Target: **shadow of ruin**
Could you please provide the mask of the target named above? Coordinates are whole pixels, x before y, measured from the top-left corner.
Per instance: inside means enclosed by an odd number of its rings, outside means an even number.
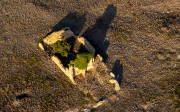
[[[109,44],[110,43],[105,40],[106,34],[106,32],[108,28],[116,14],[116,9],[113,5],[109,5],[106,9],[102,17],[98,18],[95,25],[90,29],[87,29],[83,35],[85,38],[78,35],[81,31],[83,27],[85,20],[85,13],[81,16],[77,16],[76,13],[70,13],[55,26],[53,28],[51,32],[44,38],[42,40],[39,44],[39,47],[43,50],[49,54],[49,56],[64,73],[71,81],[73,84],[77,85],[79,89],[83,91],[85,94],[89,94],[92,95],[94,100],[102,102],[103,102],[113,98],[110,97],[120,90],[120,85],[122,78],[122,73],[120,77],[116,75],[118,74],[119,75],[115,69],[119,69],[116,67],[114,67],[112,73],[111,71],[105,64],[104,62],[107,58],[106,50],[107,50]],[[71,46],[66,57],[61,54],[52,52],[54,48],[54,44],[58,42],[58,41],[67,43]],[[81,64],[85,63],[81,61],[74,63],[71,62],[77,59],[79,54],[83,54],[84,53],[90,53],[94,56],[89,59],[89,61],[85,62],[86,66],[86,67],[82,69],[77,66],[76,67],[76,63]],[[93,34],[98,31],[102,32],[97,35]],[[97,107],[98,104],[93,107]]]

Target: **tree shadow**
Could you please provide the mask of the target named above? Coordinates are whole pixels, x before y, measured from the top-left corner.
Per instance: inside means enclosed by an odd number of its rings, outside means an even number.
[[[97,19],[95,24],[92,28],[88,28],[82,36],[86,38],[92,45],[96,50],[96,54],[100,54],[103,57],[104,61],[105,63],[108,57],[108,54],[107,56],[106,51],[109,45],[109,41],[105,40],[106,36],[106,33],[109,28],[109,26],[113,20],[116,15],[117,11],[116,7],[112,4],[108,6],[102,16]]]
[[[78,35],[81,31],[85,23],[86,19],[86,15],[85,13],[82,15],[78,14],[80,13],[75,12],[71,12],[59,22],[55,25],[50,33],[57,31],[62,30],[62,28],[69,27],[70,27],[70,29],[76,34],[74,35]]]
[[[115,75],[115,78],[118,82],[120,86],[122,81],[123,75],[123,67],[121,63],[120,65],[120,60],[116,60],[114,65],[112,71]]]

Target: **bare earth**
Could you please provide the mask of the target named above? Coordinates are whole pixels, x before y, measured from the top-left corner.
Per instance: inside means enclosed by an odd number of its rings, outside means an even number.
[[[180,82],[180,1],[178,0],[92,0],[0,0],[0,112],[21,111],[54,111],[63,112],[67,110],[75,111],[79,111],[89,107],[89,104],[94,104],[109,95],[116,94],[115,100],[109,101],[98,108],[91,108],[91,111],[98,112],[104,111],[113,112],[130,112],[137,111],[141,112],[148,111],[173,112],[180,111],[180,99],[175,90]],[[38,44],[41,38],[52,32],[60,30],[65,27],[70,27],[73,32],[86,38],[96,49],[96,53],[102,56],[106,65],[115,75],[120,84],[121,89],[118,93],[113,93],[105,91],[104,87],[100,88],[97,98],[91,94],[91,90],[87,92],[80,90],[78,86],[72,84],[69,80],[49,57],[46,52],[44,52],[38,48]],[[103,77],[104,73],[100,66],[96,73]],[[93,86],[96,87],[94,82]]]

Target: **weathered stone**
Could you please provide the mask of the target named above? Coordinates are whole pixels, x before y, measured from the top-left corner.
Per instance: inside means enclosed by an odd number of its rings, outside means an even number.
[[[93,108],[97,108],[97,107],[102,105],[103,104],[107,102],[107,100],[102,100],[104,101],[99,101],[98,103],[93,106]]]
[[[64,31],[66,30],[61,30],[57,32],[54,32],[43,39],[43,42],[47,44],[48,45],[56,43],[56,41],[59,41],[57,40],[61,41],[69,37],[74,36],[74,33],[70,30]]]
[[[157,55],[157,56],[159,60],[166,60],[166,57],[164,55],[160,54]]]
[[[93,54],[94,56],[95,54],[95,50],[93,46],[84,38],[82,37],[78,37],[77,40],[83,44],[87,50]]]
[[[76,46],[74,46],[78,48],[74,49],[75,51],[76,49],[76,54],[79,46],[80,47],[82,47],[78,45],[85,45],[84,46],[84,48],[91,53],[95,55],[95,50],[93,46],[83,37],[79,37],[75,36],[73,32],[67,28],[62,28],[64,29],[56,32],[54,32],[43,39],[43,43],[39,43],[39,47],[43,50],[47,48],[49,46],[51,48],[53,44],[57,42],[58,41],[67,41],[71,40],[75,41],[75,43],[79,44]],[[82,70],[76,67],[75,68],[72,64],[69,68],[65,67],[64,68],[64,63],[61,63],[65,61],[63,61],[57,57],[56,56],[52,56],[52,59],[57,65],[69,78],[74,84],[76,84],[74,80],[74,76],[82,74],[85,78],[85,75],[88,70],[92,70],[94,66],[94,58],[91,59],[89,63],[87,63],[87,65],[86,69]],[[100,57],[100,60],[102,60],[102,58],[99,54],[98,57]],[[72,39],[73,38],[75,39]]]
[[[53,55],[51,59],[57,64],[57,65],[69,78],[74,84],[76,84],[73,78],[74,78],[71,67],[70,66],[69,71],[66,67],[65,69],[63,65],[62,65],[60,60],[58,60],[60,59],[54,56]]]
[[[180,55],[177,55],[177,59],[180,60]]]
[[[110,72],[110,76],[113,78],[115,78],[115,77],[114,73]]]
[[[110,96],[109,99],[111,101],[113,101],[118,100],[118,99],[117,95],[114,94]]]
[[[164,32],[168,32],[168,28],[167,27],[163,27],[160,29]]]
[[[118,82],[116,81],[118,80],[112,79],[108,81],[111,82],[109,83],[115,84],[115,90],[118,91],[120,90],[120,87]]]
[[[73,108],[75,109],[69,109],[64,112],[79,112],[79,109],[77,108]]]
[[[39,47],[43,50],[44,50],[43,44],[41,43],[39,43]]]
[[[91,109],[84,109],[80,112],[91,112]]]
[[[16,106],[20,106],[22,103],[22,102],[18,100],[14,100],[12,105],[16,107]]]

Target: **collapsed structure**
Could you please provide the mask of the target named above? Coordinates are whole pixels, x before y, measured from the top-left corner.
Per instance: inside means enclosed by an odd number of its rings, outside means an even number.
[[[93,66],[95,57],[93,57],[90,60],[86,65],[86,68],[84,69],[80,69],[69,62],[72,60],[75,60],[76,56],[80,53],[87,52],[91,53],[95,56],[95,50],[93,46],[83,37],[75,36],[73,32],[67,28],[65,28],[59,31],[55,32],[54,32],[44,38],[43,41],[39,43],[39,47],[43,50],[48,52],[50,54],[54,54],[51,56],[51,58],[64,73],[68,76],[71,81],[75,84],[74,77],[81,74],[85,77],[86,72],[94,68]],[[68,43],[71,45],[71,49],[68,53],[68,55],[67,57],[63,57],[57,54],[55,54],[52,53],[53,45],[58,41],[63,41]],[[102,61],[102,57],[99,55],[96,56]],[[80,63],[82,62],[77,62]],[[70,65],[72,66],[67,66]]]

